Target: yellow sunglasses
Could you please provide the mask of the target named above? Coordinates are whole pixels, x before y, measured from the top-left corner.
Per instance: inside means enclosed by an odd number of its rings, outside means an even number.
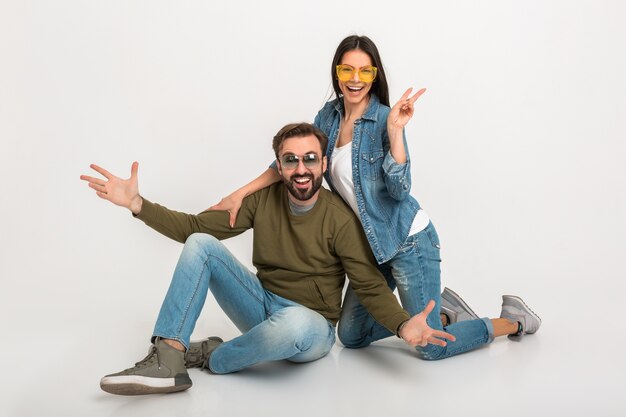
[[[355,73],[358,73],[358,77],[360,81],[367,83],[373,82],[376,78],[377,72],[377,68],[373,66],[365,66],[358,69],[346,64],[336,65],[336,71],[337,77],[340,81],[345,82],[352,80],[354,77]]]

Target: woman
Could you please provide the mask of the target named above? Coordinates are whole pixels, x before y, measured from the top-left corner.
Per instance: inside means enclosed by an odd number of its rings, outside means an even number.
[[[430,300],[435,300],[436,306],[428,317],[428,324],[439,331],[443,328],[440,314],[440,259],[438,235],[427,214],[409,193],[411,184],[409,155],[403,129],[414,114],[414,102],[425,92],[423,88],[411,97],[409,88],[393,107],[389,108],[389,92],[383,66],[376,45],[366,36],[349,36],[339,44],[331,65],[331,74],[336,99],[329,102],[319,111],[314,122],[328,137],[326,181],[346,202],[359,217],[379,268],[392,288],[397,287],[403,307],[412,315],[424,310]],[[431,360],[444,358],[470,350],[492,341],[495,336],[534,333],[542,321],[516,296],[503,296],[503,308],[501,318],[464,320],[448,325],[445,330],[454,335],[457,340],[444,346],[430,345],[416,348],[420,357]],[[389,331],[374,321],[348,287],[338,330],[339,338],[345,346],[355,348],[367,346],[372,342],[392,335]],[[229,210],[233,224],[242,199],[246,196],[281,179],[273,168],[268,168],[261,176],[224,199],[210,209]],[[465,308],[467,318],[474,316],[470,309]],[[467,306],[458,298],[460,304]]]

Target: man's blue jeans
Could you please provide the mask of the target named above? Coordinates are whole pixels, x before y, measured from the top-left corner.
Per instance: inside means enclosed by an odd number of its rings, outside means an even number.
[[[221,344],[211,354],[209,367],[212,372],[219,374],[234,372],[264,361],[287,359],[293,362],[308,362],[324,357],[331,349],[335,340],[335,327],[317,312],[265,290],[257,277],[244,266],[215,238],[206,234],[193,234],[187,240],[175,270],[172,281],[160,311],[153,336],[176,340],[188,348],[194,327],[210,290],[220,306],[243,334],[236,338]]]
[[[493,340],[493,326],[488,318],[458,322],[443,328],[440,317],[440,260],[439,238],[431,222],[423,231],[408,237],[404,246],[395,257],[386,263],[378,266],[392,289],[397,286],[402,306],[412,315],[421,312],[430,300],[435,300],[436,306],[426,320],[430,327],[453,334],[456,338],[455,342],[447,342],[447,346],[443,347],[429,344],[425,347],[417,347],[418,356],[427,360],[441,359],[474,349]],[[345,296],[338,328],[339,339],[346,347],[355,348],[365,347],[377,340],[391,336],[391,332],[376,322],[361,304],[350,286]]]

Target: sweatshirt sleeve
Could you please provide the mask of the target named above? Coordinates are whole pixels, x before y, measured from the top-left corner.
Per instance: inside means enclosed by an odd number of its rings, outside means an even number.
[[[196,215],[175,211],[150,201],[144,198],[141,211],[135,217],[142,221],[148,226],[160,233],[183,244],[192,233],[204,233],[209,234],[221,240],[238,235],[252,227],[256,205],[258,201],[258,196],[256,192],[244,199],[234,227],[230,228],[228,212],[224,211],[207,210]]]
[[[400,324],[411,317],[401,306],[396,297],[388,286],[383,276],[377,268],[365,236],[355,217],[343,226],[337,235],[335,243],[335,250],[340,259],[352,287],[361,302],[377,322],[395,334]]]

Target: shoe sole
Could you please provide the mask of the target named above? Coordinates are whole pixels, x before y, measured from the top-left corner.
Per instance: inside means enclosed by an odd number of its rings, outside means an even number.
[[[178,376],[174,378],[154,378],[133,375],[129,376],[105,377],[101,380],[100,385],[101,389],[106,392],[117,395],[140,395],[179,392],[189,389],[192,385],[191,379],[187,376]]]
[[[465,310],[469,312],[471,316],[475,319],[479,318],[477,314],[471,309],[457,293],[450,289],[446,287],[445,287],[443,292],[442,294],[442,298],[447,298],[443,295],[449,295],[453,298],[456,303],[462,306]]]

